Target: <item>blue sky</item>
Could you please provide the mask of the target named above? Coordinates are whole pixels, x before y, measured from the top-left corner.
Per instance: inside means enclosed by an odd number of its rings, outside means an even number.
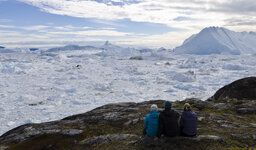
[[[121,45],[172,48],[180,45],[189,36],[198,32],[202,29],[209,26],[219,26],[238,31],[256,31],[256,3],[252,0],[246,0],[242,1],[238,0],[162,0],[155,1],[149,0],[0,0],[0,45],[8,47],[51,47],[72,44],[86,45],[91,44],[102,44],[107,40],[115,44]]]

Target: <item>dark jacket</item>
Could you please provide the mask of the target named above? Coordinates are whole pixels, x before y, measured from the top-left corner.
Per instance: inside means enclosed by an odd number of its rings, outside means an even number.
[[[148,115],[147,114],[144,122],[144,125],[146,129],[146,132],[148,136],[153,137],[157,136],[158,128],[158,118],[159,116],[158,111],[151,111]]]
[[[197,114],[195,112],[191,111],[184,111],[182,114],[180,121],[181,132],[186,135],[196,135],[197,133]]]
[[[167,137],[171,137],[178,136],[179,132],[178,120],[180,115],[176,111],[169,109],[165,109],[164,111],[160,113],[159,118],[159,126],[158,135],[156,136],[160,137],[162,134]]]

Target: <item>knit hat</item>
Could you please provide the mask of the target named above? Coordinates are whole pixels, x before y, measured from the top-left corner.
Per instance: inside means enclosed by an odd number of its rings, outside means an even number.
[[[157,105],[153,104],[154,105],[151,105],[150,109],[151,111],[158,110],[158,109]]]
[[[172,103],[170,101],[166,101],[164,104],[164,107],[167,108],[171,108],[172,107]]]

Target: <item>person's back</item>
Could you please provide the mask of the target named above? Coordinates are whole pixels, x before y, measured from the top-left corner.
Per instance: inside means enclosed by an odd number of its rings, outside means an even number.
[[[146,116],[144,123],[145,128],[146,130],[146,134],[151,137],[155,137],[157,135],[158,129],[158,119],[159,115],[157,110],[157,106],[156,105],[152,105],[151,108],[151,110],[149,114],[147,115]]]
[[[179,132],[178,120],[180,115],[176,111],[172,110],[171,109],[171,104],[170,102],[166,102],[165,105],[165,109],[164,111],[160,113],[159,118],[159,125],[158,136],[159,138],[162,134],[167,137],[171,137],[178,136]]]
[[[197,134],[197,114],[191,110],[190,106],[187,102],[184,106],[184,110],[181,117],[180,121],[181,135],[184,136],[190,136],[188,137],[196,136]]]

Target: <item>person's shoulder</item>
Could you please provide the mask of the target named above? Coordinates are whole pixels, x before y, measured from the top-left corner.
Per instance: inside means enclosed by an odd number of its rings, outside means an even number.
[[[179,114],[176,110],[172,110],[172,112],[179,115]]]
[[[147,113],[146,118],[149,118],[150,116],[150,114],[148,114]]]
[[[182,113],[180,114],[185,115],[186,113],[186,111],[182,111]]]
[[[196,112],[192,111],[190,112],[195,116],[197,116]]]
[[[159,117],[165,116],[164,115],[164,111],[159,111],[158,114],[159,112]]]

